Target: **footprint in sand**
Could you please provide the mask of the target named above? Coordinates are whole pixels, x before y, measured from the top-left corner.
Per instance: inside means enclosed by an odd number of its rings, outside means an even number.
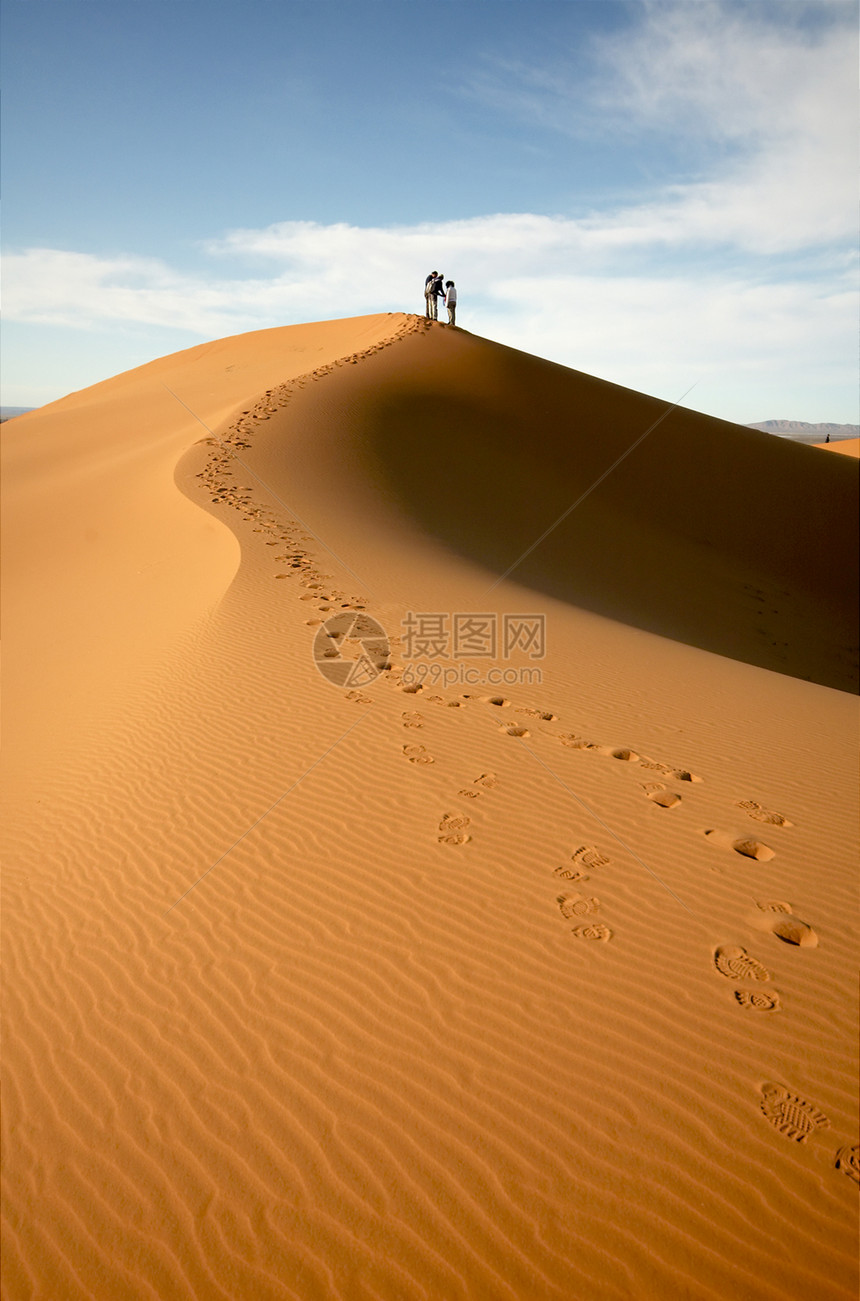
[[[576,938],[594,941],[608,942],[612,937],[612,931],[602,923],[590,923],[573,928],[572,933]]]
[[[404,745],[402,748],[402,753],[410,762],[423,765],[431,764],[435,761],[427,752],[423,745]]]
[[[511,701],[501,696],[490,696],[486,697],[482,697],[483,702],[500,708],[505,708],[511,706]]]
[[[554,721],[556,717],[553,713],[536,708],[524,706],[516,707],[516,712],[521,713],[542,721]]]
[[[635,751],[622,747],[610,751],[610,756],[618,760],[628,762],[638,762],[640,757]]]
[[[686,769],[672,767],[671,765],[646,758],[640,758],[639,767],[662,775],[671,777],[676,780],[692,783],[699,783],[703,780]]]
[[[465,829],[470,825],[471,820],[468,816],[453,814],[444,814],[439,824],[439,834],[437,838],[439,843],[453,845],[460,845],[468,842],[470,838]]]
[[[767,1013],[781,1011],[780,996],[774,991],[756,991],[752,992],[736,990],[735,997],[740,1006],[744,1008]]]
[[[654,803],[660,807],[668,809],[674,808],[681,803],[681,796],[673,792],[666,791],[664,792],[656,792],[648,795],[648,798]]]
[[[837,1152],[835,1162],[835,1168],[841,1170],[856,1183],[860,1184],[860,1144],[842,1146]]]
[[[808,1101],[792,1093],[781,1085],[767,1083],[761,1086],[762,1099],[760,1104],[762,1112],[774,1127],[787,1138],[797,1142],[805,1142],[809,1135],[819,1128],[827,1128],[830,1124],[829,1119]]]
[[[681,796],[656,783],[642,784],[643,791],[648,799],[660,807],[670,809],[681,803]]]
[[[486,774],[482,774],[474,780],[471,787],[461,789],[458,793],[463,797],[470,799],[474,799],[479,797],[483,790],[488,790],[493,788],[498,784],[496,776],[490,772]]]
[[[717,948],[714,954],[714,963],[721,974],[733,980],[747,980],[751,979],[762,982],[770,981],[770,974],[764,966],[756,959],[750,956],[744,948],[739,946],[722,946]]]
[[[736,807],[740,808],[747,812],[750,817],[759,822],[780,827],[789,827],[793,825],[783,814],[765,808],[757,802],[752,800],[737,801]]]
[[[600,910],[600,901],[595,897],[588,898],[578,894],[573,895],[558,895],[557,901],[561,914],[565,919],[590,915]]]
[[[405,728],[419,728],[423,727],[424,721],[423,716],[416,711],[406,711],[401,714],[402,723]]]
[[[756,906],[760,911],[778,913],[791,914],[793,910],[789,903],[782,901],[756,901]]]
[[[775,851],[764,844],[755,840],[744,838],[732,841],[732,849],[742,856],[759,861],[768,861],[775,856]]]
[[[607,866],[611,863],[611,859],[600,852],[595,846],[580,846],[571,856],[571,860],[583,867],[595,869]]]
[[[561,865],[553,869],[554,874],[572,883],[583,883],[591,879],[588,875],[578,870],[570,868],[565,865]]]
[[[524,738],[530,736],[530,732],[524,727],[513,725],[502,725],[500,729],[504,734],[515,737]]]
[[[770,927],[771,932],[778,938],[786,943],[802,947],[818,947],[818,935],[809,924],[791,914],[773,913],[774,919]]]
[[[346,694],[345,698],[350,701],[358,703],[370,703],[372,702],[371,698],[356,690],[348,690]]]
[[[775,856],[775,851],[761,842],[747,838],[734,838],[730,835],[715,829],[707,829],[703,833],[710,842],[726,849],[730,849],[742,856],[761,862],[768,861]]]

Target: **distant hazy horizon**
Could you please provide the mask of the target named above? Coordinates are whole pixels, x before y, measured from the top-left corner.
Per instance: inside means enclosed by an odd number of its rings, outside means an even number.
[[[823,441],[829,433],[831,442],[860,438],[860,426],[848,424],[835,424],[831,422],[821,422],[815,423],[775,419],[758,422],[743,422],[743,427],[760,430],[791,441],[806,443],[815,443]],[[26,407],[0,406],[0,422],[8,420],[41,408],[35,407]]]

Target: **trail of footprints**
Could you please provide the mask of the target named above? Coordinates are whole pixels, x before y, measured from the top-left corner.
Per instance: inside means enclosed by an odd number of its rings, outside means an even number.
[[[467,843],[471,838],[467,831],[472,821],[470,815],[452,812],[443,814],[438,827],[438,843],[448,845],[461,845]],[[482,794],[495,788],[498,783],[494,773],[483,773],[474,779],[471,785],[461,789],[457,794],[470,801],[480,798]]]
[[[282,569],[273,576],[280,580],[294,579],[303,591],[299,598],[325,617],[339,610],[364,610],[368,602],[359,595],[346,596],[317,565],[309,550],[314,540],[297,520],[284,523],[273,510],[254,503],[251,487],[233,482],[238,453],[249,449],[258,427],[288,405],[294,393],[345,365],[354,364],[424,327],[422,317],[402,323],[389,339],[271,389],[240,414],[221,436],[200,440],[213,449],[198,476],[214,504],[228,506],[239,512],[269,547],[279,548],[273,559]],[[531,706],[512,707],[522,720],[504,719],[498,727],[501,734],[524,740],[531,737],[529,724],[556,738],[563,747],[622,762],[647,777],[638,783],[641,794],[660,810],[675,810],[684,798],[669,782],[694,785],[702,780],[686,769],[650,759],[629,748],[601,744],[572,733],[552,733],[540,725],[559,721],[552,712]],[[601,899],[583,889],[592,874],[610,866],[612,860],[594,845],[580,845],[553,874],[566,884],[564,892],[556,896],[557,909],[576,940],[604,943],[613,939],[613,931],[601,920]],[[778,991],[767,988],[771,972],[742,946],[725,944],[712,954],[715,971],[735,984],[734,1002],[748,1014],[770,1016],[783,1010]],[[760,1086],[760,1111],[781,1135],[800,1144],[831,1123],[812,1103],[771,1081]],[[795,947],[814,947],[819,942],[813,929],[783,901],[758,902],[760,911],[773,915],[768,929],[780,941]],[[421,697],[422,703],[460,709],[475,701],[504,711],[513,705],[506,697],[462,695],[456,700],[428,692],[419,684],[402,684],[403,667],[384,663],[384,678],[403,694]],[[758,862],[771,861],[776,851],[751,836],[734,836],[712,828],[702,833],[716,847]],[[466,812],[446,811],[437,826],[437,843],[449,847],[463,846],[471,840],[472,819]],[[734,806],[760,825],[787,830],[793,825],[785,815],[746,798]],[[834,1166],[860,1185],[860,1144],[839,1147]],[[499,785],[494,773],[482,773],[456,794],[471,804]],[[411,764],[421,768],[436,762],[426,747],[415,740],[402,745],[402,756]],[[403,728],[412,731],[424,728],[425,717],[416,709],[405,709],[400,716]],[[373,703],[361,690],[347,690],[344,698],[360,705]],[[319,628],[324,619],[312,616],[305,621],[309,628]],[[334,635],[331,656],[338,656]],[[401,641],[390,637],[392,651]]]
[[[611,866],[611,859],[595,845],[580,845],[566,863],[554,868],[554,875],[568,887],[555,898],[561,918],[572,925],[571,934],[575,939],[604,943],[613,939],[613,930],[601,919],[602,900],[587,887],[592,873]],[[724,944],[713,953],[715,971],[735,984],[733,994],[736,1006],[754,1016],[771,1016],[783,1011],[779,992],[767,987],[772,976],[762,962],[741,946]],[[819,1130],[829,1128],[829,1119],[810,1101],[792,1092],[786,1085],[769,1082],[761,1085],[759,1107],[762,1115],[787,1139],[801,1144]],[[768,917],[767,928],[775,938],[792,947],[814,948],[819,940],[811,925],[796,916],[790,903],[782,900],[756,902],[758,909]],[[630,749],[603,746],[568,733],[560,738],[563,745],[610,757],[675,781],[695,784],[701,780],[687,770],[645,758]],[[758,862],[769,862],[775,855],[772,849],[751,837],[734,837],[709,829],[703,834],[721,847]],[[439,825],[439,843],[464,845],[468,840],[469,817],[445,813]],[[784,814],[766,808],[754,800],[741,800],[735,805],[757,822],[782,829],[793,825]],[[664,809],[675,808],[682,797],[660,780],[639,783],[644,795]],[[842,1146],[836,1154],[835,1167],[860,1184],[860,1144]],[[521,710],[542,721],[554,721],[553,714],[532,708]],[[510,735],[529,735],[526,729],[507,724],[501,729]],[[484,698],[485,703],[503,707],[510,704],[502,698]],[[475,787],[459,792],[465,798],[476,798]],[[404,726],[411,722],[411,716],[403,713]]]
[[[576,940],[603,943],[613,940],[613,930],[601,919],[602,900],[586,888],[593,873],[609,867],[612,860],[595,845],[581,845],[553,873],[567,888],[555,897],[559,913]],[[779,992],[768,987],[772,975],[762,962],[740,945],[720,945],[712,955],[715,971],[733,983],[735,1005],[752,1016],[771,1016],[783,1011]],[[816,1131],[830,1128],[830,1120],[812,1103],[782,1084],[767,1082],[760,1087],[759,1111],[780,1134],[791,1141],[804,1144]],[[775,938],[794,948],[815,947],[819,941],[812,927],[794,914],[791,904],[782,900],[757,901],[757,909],[768,916],[767,928]],[[681,782],[696,783],[701,780],[686,770],[641,757],[632,750],[602,746],[566,734],[561,742],[577,749],[590,750]],[[774,858],[774,850],[749,837],[735,838],[710,830],[703,834],[725,848],[760,863]],[[469,843],[471,819],[465,814],[446,812],[439,821],[437,839],[441,845],[457,846]],[[793,826],[788,817],[751,800],[740,800],[736,806],[758,822],[783,829]],[[840,1146],[833,1165],[856,1183],[860,1183],[860,1144]],[[667,810],[681,803],[681,797],[662,782],[641,782],[642,793]],[[458,794],[470,802],[497,784],[494,774],[483,774]],[[416,711],[404,711],[401,717],[404,727],[422,727],[424,718]],[[542,721],[554,721],[554,714],[525,706],[519,711]],[[507,724],[501,729],[509,735],[529,735],[527,728]],[[500,698],[483,698],[484,702],[503,708],[510,703]],[[440,696],[426,696],[428,703],[446,703]]]
[[[583,885],[590,880],[589,872],[609,866],[612,861],[595,846],[584,845],[577,848],[566,863],[555,868],[553,874],[572,885]],[[562,918],[566,920],[576,920],[597,914],[601,906],[599,898],[580,891],[568,891],[555,897]],[[613,932],[603,921],[588,921],[573,925],[571,932],[576,939],[605,942],[612,940]]]
[[[202,471],[197,475],[213,504],[231,507],[254,526],[254,531],[263,534],[265,544],[281,550],[273,559],[284,568],[273,576],[279,580],[298,579],[298,585],[306,589],[300,600],[315,603],[322,614],[340,609],[365,609],[365,600],[360,596],[348,596],[332,584],[332,576],[317,569],[307,545],[314,540],[297,521],[283,522],[274,511],[254,502],[252,486],[235,482],[237,477],[248,473],[241,464],[240,454],[253,446],[253,438],[261,425],[289,405],[294,394],[311,382],[322,379],[344,365],[355,364],[423,328],[417,318],[402,323],[390,336],[367,349],[318,367],[313,371],[270,389],[237,416],[221,435],[199,440],[213,449]],[[322,620],[308,619],[308,626],[319,626]]]

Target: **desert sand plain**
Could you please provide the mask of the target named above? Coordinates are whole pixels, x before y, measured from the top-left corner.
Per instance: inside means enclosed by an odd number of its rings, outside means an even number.
[[[4,1298],[210,1298],[477,1301],[854,1298],[857,1284],[856,461],[716,420],[413,316],[387,314],[261,331],[190,348],[75,394],[4,425],[6,690]]]

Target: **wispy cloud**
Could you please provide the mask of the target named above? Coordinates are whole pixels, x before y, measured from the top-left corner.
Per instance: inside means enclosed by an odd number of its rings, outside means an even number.
[[[185,330],[202,338],[280,324],[390,310],[422,311],[423,276],[434,265],[459,281],[463,324],[508,343],[651,392],[672,393],[687,387],[693,370],[722,376],[711,394],[700,384],[696,400],[730,419],[773,415],[776,392],[789,393],[800,369],[823,391],[844,394],[856,383],[855,29],[843,4],[776,6],[796,21],[767,22],[768,8],[700,0],[695,4],[645,1],[638,26],[600,39],[597,72],[584,90],[559,68],[506,67],[503,83],[514,111],[541,112],[554,129],[581,130],[584,121],[601,121],[600,129],[682,134],[715,143],[708,172],[578,218],[525,212],[390,227],[293,221],[227,232],[200,245],[211,271],[191,274],[157,260],[31,249],[7,257],[5,318],[84,328],[126,323]],[[795,409],[798,418],[836,418],[837,410],[825,405],[814,415]],[[496,93],[487,70],[476,93]]]
[[[104,258],[38,249],[8,259],[6,274],[7,318],[84,327],[140,323],[211,337],[265,326],[391,310],[422,311],[423,278],[431,264],[455,276],[461,287],[461,316],[467,328],[572,366],[660,395],[682,389],[692,372],[713,374],[716,387],[709,400],[707,385],[696,390],[706,409],[737,419],[772,410],[765,392],[755,401],[755,376],[767,388],[788,391],[798,370],[838,389],[852,385],[855,376],[856,268],[850,254],[832,251],[768,269],[759,262],[726,267],[707,263],[693,246],[668,269],[641,256],[653,218],[640,213],[600,225],[530,214],[496,215],[467,221],[389,229],[285,222],[262,230],[235,231],[207,247],[214,266],[258,260],[268,273],[244,278],[215,275],[191,277],[154,260]],[[673,239],[658,223],[653,239]]]
[[[773,253],[856,236],[857,81],[858,37],[855,5],[844,0],[787,0],[777,5],[737,3],[726,0],[640,0],[639,21],[591,39],[587,60],[568,50],[538,64],[488,58],[464,90],[500,111],[556,133],[602,141],[606,149],[638,149],[643,160],[674,158],[676,176],[633,205],[600,214],[590,223],[597,242],[618,248],[630,243],[689,244],[698,241],[728,243],[753,253]]]
[[[237,309],[232,281],[217,282],[184,274],[161,260],[131,256],[102,258],[91,254],[45,248],[32,248],[19,253],[9,253],[4,260],[4,312],[8,320],[82,328],[101,328],[110,323],[145,324],[185,329],[198,334],[208,334],[212,328],[255,328],[259,306],[258,299],[253,313],[244,317],[241,306]],[[245,294],[253,293],[253,282],[246,282]],[[264,295],[266,284],[255,286]]]

